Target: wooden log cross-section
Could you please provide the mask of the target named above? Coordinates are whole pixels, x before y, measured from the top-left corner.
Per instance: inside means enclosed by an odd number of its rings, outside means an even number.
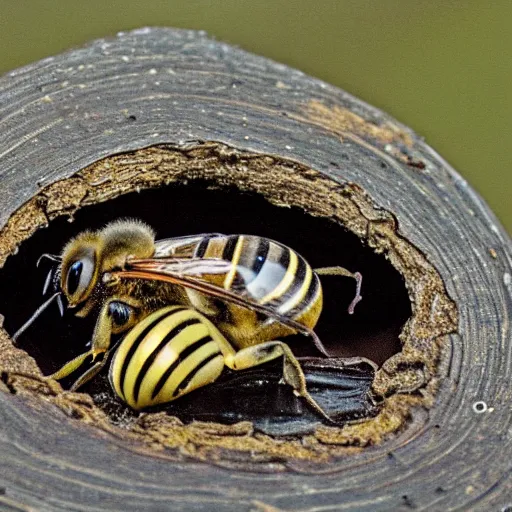
[[[11,72],[0,78],[0,312],[4,320],[0,335],[0,509],[5,510],[316,510],[512,510],[511,332],[512,250],[510,239],[483,201],[451,167],[408,128],[348,94],[300,72],[210,39],[204,33],[169,29],[141,29],[98,42]],[[314,267],[340,265],[363,274],[363,299],[352,316],[345,313],[354,291],[347,278],[322,276],[326,299],[317,332],[333,357],[320,359],[305,336],[295,335],[288,344],[300,356],[309,391],[339,421],[328,425],[280,383],[280,364],[225,374],[216,382],[165,408],[136,414],[118,402],[103,374],[78,393],[67,391],[68,384],[42,378],[79,353],[90,337],[95,320],[59,315],[54,304],[13,344],[11,336],[44,300],[40,294],[49,266],[35,264],[42,253],[58,254],[66,241],[84,229],[95,229],[118,217],[139,217],[153,226],[159,238],[206,232],[249,233],[276,239],[302,253]]]

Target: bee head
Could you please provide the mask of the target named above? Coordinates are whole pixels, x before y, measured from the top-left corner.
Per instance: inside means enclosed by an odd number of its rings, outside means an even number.
[[[123,219],[108,224],[101,230],[94,232],[86,231],[81,233],[67,244],[62,253],[61,276],[60,280],[61,288],[67,298],[70,307],[75,307],[89,298],[97,283],[103,273],[123,269],[129,257],[142,258],[150,258],[154,252],[154,234],[150,227],[140,221]]]

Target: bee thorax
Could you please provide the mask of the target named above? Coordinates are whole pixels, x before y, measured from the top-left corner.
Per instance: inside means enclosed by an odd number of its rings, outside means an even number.
[[[152,256],[155,250],[154,237],[153,231],[146,225],[138,221],[128,220],[122,220],[107,225],[100,233],[100,237],[103,243],[101,252],[102,256],[102,264],[103,270],[118,270],[125,269],[128,258],[148,258]]]

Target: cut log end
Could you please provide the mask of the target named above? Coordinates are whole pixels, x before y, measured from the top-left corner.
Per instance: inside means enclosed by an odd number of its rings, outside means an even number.
[[[492,213],[465,181],[413,132],[385,114],[339,90],[286,67],[209,39],[204,33],[167,29],[142,29],[103,40],[0,77],[0,312],[6,318],[0,334],[0,446],[3,468],[0,485],[0,503],[8,508],[58,510],[76,508],[138,510],[170,507],[200,510],[302,509],[398,510],[402,508],[503,510],[510,505],[510,382],[512,378],[510,335],[512,243]],[[19,338],[20,351],[8,339],[41,303],[42,277],[34,263],[43,252],[58,253],[65,241],[82,229],[98,227],[118,216],[143,217],[163,236],[209,231],[252,232],[280,240],[304,255],[314,267],[341,265],[363,275],[362,299],[352,316],[345,312],[356,291],[349,279],[322,277],[326,297],[317,333],[337,358],[327,364],[318,359],[302,363],[312,395],[322,393],[327,407],[339,408],[345,423],[340,426],[323,425],[281,387],[273,366],[219,380],[206,404],[191,396],[178,408],[134,415],[118,404],[101,375],[83,394],[64,391],[59,383],[41,378],[70,357],[76,343],[85,342],[86,323],[75,324],[45,313]],[[335,368],[331,366],[353,357],[367,357],[380,366]],[[214,417],[222,393],[233,396],[233,411]],[[289,412],[287,436],[270,411],[272,406]],[[299,353],[307,344],[301,335],[289,344]],[[260,381],[266,392],[252,394]]]
[[[326,289],[324,317],[317,329],[330,353],[337,357],[368,357],[382,366],[376,375],[367,374],[368,385],[360,388],[359,411],[352,403],[344,406],[341,392],[324,398],[332,402],[337,395],[340,426],[326,430],[299,402],[300,414],[279,415],[273,419],[272,402],[277,396],[268,390],[254,389],[246,395],[229,391],[223,382],[200,392],[202,398],[183,398],[184,406],[173,405],[170,417],[157,414],[158,422],[153,424],[145,414],[144,423],[117,404],[106,382],[91,388],[96,403],[107,415],[96,414],[102,426],[111,414],[114,423],[136,433],[151,446],[176,447],[177,437],[198,429],[192,418],[218,421],[204,424],[208,431],[220,429],[225,433],[209,443],[228,451],[231,446],[246,454],[248,464],[256,452],[258,458],[278,451],[283,459],[307,458],[321,462],[344,453],[346,447],[374,445],[401,427],[411,415],[411,407],[427,407],[432,403],[438,375],[437,366],[444,337],[456,328],[456,310],[434,268],[413,245],[400,235],[394,215],[375,205],[360,186],[339,183],[312,169],[286,159],[242,151],[212,142],[182,148],[159,146],[103,159],[68,179],[46,187],[14,214],[0,238],[3,255],[13,253],[19,244],[19,233],[37,235],[30,248],[21,247],[20,262],[36,261],[42,252],[56,252],[56,244],[66,243],[60,218],[75,219],[67,231],[95,227],[113,216],[142,215],[164,238],[178,234],[211,231],[257,233],[280,241],[307,255],[314,267],[335,263],[365,272],[365,298],[352,318],[340,313],[340,304],[349,304],[353,286],[323,278]],[[85,330],[81,323],[63,326],[55,313],[48,321],[56,326],[54,330],[34,329],[37,338],[24,343],[25,348],[37,358],[46,373],[56,370],[58,357],[69,359],[81,352],[93,326]],[[222,422],[233,423],[233,419],[253,421],[252,436],[229,435]],[[10,308],[6,297],[1,305],[11,326],[31,312],[26,293],[26,308]],[[5,266],[4,288],[20,279],[15,257]],[[299,448],[300,437],[322,433],[321,449]],[[35,264],[20,288],[36,288],[38,274]],[[289,344],[298,346],[299,355],[307,355],[308,341],[297,335]],[[45,220],[26,232],[26,217]],[[263,444],[255,439],[261,430],[279,437],[268,437]],[[270,393],[260,413],[254,404]],[[187,421],[176,432],[175,415]],[[293,433],[296,438],[286,442],[278,436]],[[252,377],[260,385],[266,373]],[[161,442],[154,442],[156,424]],[[84,421],[90,421],[90,414],[79,414]],[[405,397],[400,401],[389,399],[394,395]],[[233,405],[223,412],[222,403]],[[80,343],[79,331],[87,333]],[[14,378],[18,386],[27,382]],[[77,417],[76,405],[69,409]],[[76,352],[62,351],[65,345]]]

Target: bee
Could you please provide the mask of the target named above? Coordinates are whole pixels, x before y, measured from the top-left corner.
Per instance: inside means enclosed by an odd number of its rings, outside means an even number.
[[[133,409],[138,410],[172,401],[198,388],[214,382],[220,375],[225,365],[233,370],[242,370],[283,356],[283,374],[285,382],[292,386],[297,395],[302,396],[319,414],[326,415],[307,392],[303,371],[287,344],[280,341],[273,341],[236,350],[214,324],[196,310],[182,306],[169,306],[152,313],[140,322],[126,335],[113,355],[109,373],[109,381],[116,394]]]
[[[143,341],[137,334],[152,326],[160,333],[153,338],[170,347],[180,336],[172,329],[165,334],[163,325],[182,317],[194,322],[211,338],[218,355],[215,370],[225,365],[234,369],[250,368],[282,356],[284,380],[322,416],[329,418],[306,390],[304,376],[299,363],[288,346],[279,338],[300,332],[310,336],[317,349],[325,356],[330,356],[313,330],[322,311],[322,289],[319,275],[339,275],[355,278],[357,291],[349,309],[350,314],[361,297],[361,275],[339,267],[312,268],[303,257],[292,249],[276,241],[253,235],[227,235],[211,233],[178,237],[155,241],[154,231],[138,220],[118,220],[107,225],[101,230],[83,232],[66,244],[60,256],[42,255],[56,262],[46,278],[44,293],[52,286],[55,292],[12,337],[16,340],[51,302],[56,301],[63,313],[64,300],[77,317],[98,314],[89,350],[70,361],[49,377],[59,379],[69,376],[81,367],[89,357],[93,363],[74,383],[70,389],[76,390],[95,376],[103,367],[116,345],[112,345],[113,336],[129,332],[113,356],[111,371],[113,389],[133,407],[144,407],[136,399],[126,397],[119,386],[152,376],[152,356],[147,354],[126,364],[141,366],[127,377],[122,370],[116,371],[123,352]],[[175,360],[167,359],[167,370],[170,380],[183,364],[175,368]],[[191,359],[184,368],[201,372],[197,362]],[[179,388],[178,396],[190,390],[191,383]],[[218,376],[213,372],[205,379],[205,384]],[[187,343],[196,338],[190,333]]]

